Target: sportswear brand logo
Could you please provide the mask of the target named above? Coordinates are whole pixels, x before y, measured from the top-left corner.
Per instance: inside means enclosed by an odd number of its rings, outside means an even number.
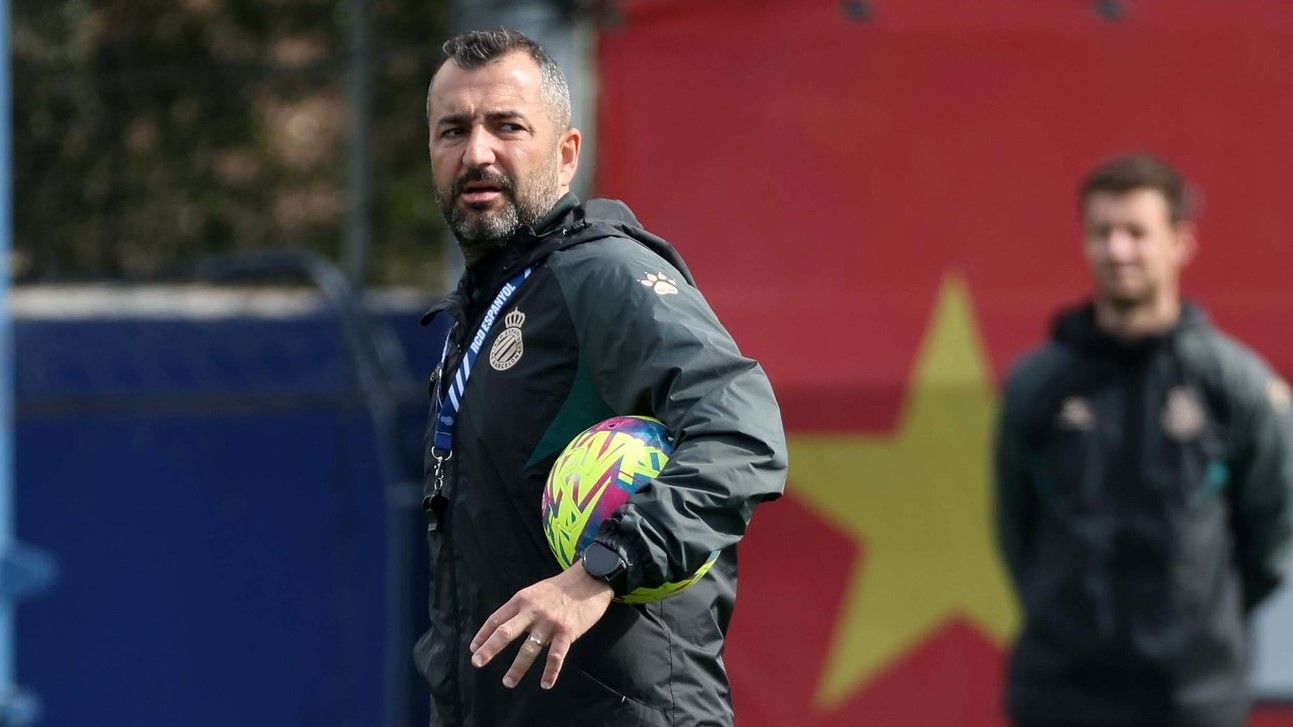
[[[662,272],[657,274],[647,273],[644,278],[639,281],[642,285],[653,289],[656,294],[661,296],[679,293],[677,282],[669,278]]]
[[[1095,415],[1086,399],[1076,396],[1071,396],[1064,400],[1058,416],[1059,423],[1062,428],[1080,431],[1091,431],[1095,425]]]
[[[514,366],[521,358],[524,352],[523,337],[521,327],[525,323],[526,315],[518,309],[514,309],[504,317],[505,328],[498,336],[491,347],[489,360],[492,368],[499,371],[504,371]]]
[[[1291,393],[1289,385],[1282,379],[1276,378],[1269,383],[1267,389],[1267,397],[1272,407],[1276,412],[1285,413],[1289,411],[1293,406],[1293,393]]]
[[[1198,398],[1190,388],[1185,386],[1178,386],[1169,390],[1161,419],[1164,430],[1172,439],[1183,442],[1196,438],[1203,430],[1206,424],[1206,414]]]

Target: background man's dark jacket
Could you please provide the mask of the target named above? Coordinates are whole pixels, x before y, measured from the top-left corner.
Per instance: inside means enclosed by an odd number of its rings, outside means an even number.
[[[1026,357],[1008,379],[997,450],[998,522],[1000,541],[1026,617],[1010,668],[1008,702],[1010,714],[1022,723],[1125,725],[1238,725],[1248,709],[1246,677],[1249,659],[1248,612],[1280,583],[1283,553],[1290,541],[1290,490],[1293,486],[1293,441],[1287,388],[1256,355],[1214,329],[1200,310],[1187,303],[1178,326],[1165,334],[1128,344],[1097,328],[1091,305],[1069,312],[1057,321],[1052,342]]]
[[[760,365],[742,355],[695,287],[681,259],[668,244],[644,231],[623,204],[599,199],[580,206],[568,194],[539,229],[520,233],[507,247],[470,269],[456,292],[431,311],[455,317],[454,349],[463,348],[501,285],[530,264],[535,272],[500,313],[476,361],[462,404],[454,453],[447,466],[446,505],[428,536],[432,568],[429,630],[418,643],[414,657],[432,692],[434,725],[719,725],[732,723],[728,684],[721,656],[736,591],[736,544],[745,532],[756,505],[782,493],[787,462],[779,409]],[[541,530],[540,495],[556,455],[579,432],[611,415],[647,414],[665,422],[676,448],[665,470],[604,528],[597,539],[620,552],[630,564],[629,589],[684,579],[718,550],[721,554],[710,573],[681,595],[646,607],[617,604],[572,648],[555,688],[539,689],[540,661],[515,690],[504,689],[500,680],[514,658],[520,639],[480,671],[469,664],[468,642],[489,615],[521,589],[560,572]],[[492,342],[504,328],[504,315],[515,310],[524,313],[521,359],[508,369],[496,370],[488,360]],[[433,489],[429,443],[427,494]],[[446,368],[449,376],[456,370],[456,354]]]

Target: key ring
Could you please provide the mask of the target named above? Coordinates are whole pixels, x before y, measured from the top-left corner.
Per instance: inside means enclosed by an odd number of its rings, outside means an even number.
[[[452,459],[453,453],[451,450],[444,454],[440,454],[438,450],[432,449],[432,456],[435,460],[434,469],[434,475],[435,481],[434,492],[438,493],[443,489],[444,479],[444,464]]]

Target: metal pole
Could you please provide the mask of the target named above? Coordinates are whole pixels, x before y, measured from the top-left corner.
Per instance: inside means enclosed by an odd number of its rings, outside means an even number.
[[[39,700],[16,685],[13,645],[14,606],[18,600],[44,588],[54,578],[53,560],[41,551],[20,545],[14,536],[13,497],[13,441],[14,339],[9,304],[11,233],[11,179],[12,175],[11,140],[11,100],[9,34],[9,0],[0,0],[0,725],[27,725],[37,721],[41,712]]]
[[[7,550],[13,537],[12,499],[12,484],[13,360],[13,338],[9,304],[11,232],[11,104],[9,38],[9,0],[0,0],[0,164],[4,165],[0,178],[0,294],[0,401],[0,551]],[[7,597],[0,600],[0,686],[7,690],[14,681],[12,644],[13,606]]]
[[[351,284],[359,291],[364,290],[371,248],[372,225],[372,95],[371,91],[372,55],[371,0],[350,0],[348,69],[346,82],[350,123],[350,134],[347,176],[347,212],[344,268]]]

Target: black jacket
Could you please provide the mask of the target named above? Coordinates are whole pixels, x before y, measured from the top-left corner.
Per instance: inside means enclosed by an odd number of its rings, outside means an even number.
[[[721,656],[736,590],[736,548],[758,503],[778,497],[785,483],[786,453],[778,406],[760,365],[742,356],[696,288],[682,260],[668,244],[646,232],[622,203],[595,199],[581,206],[568,194],[538,233],[526,229],[497,254],[473,267],[455,292],[423,319],[443,312],[456,320],[445,377],[453,375],[458,356],[501,285],[529,265],[535,271],[501,312],[484,343],[464,393],[453,456],[446,465],[443,512],[430,512],[431,627],[415,648],[415,659],[432,692],[433,725],[724,725],[732,722],[728,684]],[[629,562],[628,589],[683,579],[717,551],[722,553],[709,574],[678,596],[645,607],[613,603],[602,619],[575,644],[552,691],[538,689],[541,660],[514,691],[500,685],[520,639],[480,671],[469,664],[468,642],[489,615],[521,589],[560,572],[540,526],[541,487],[557,455],[576,434],[603,419],[624,414],[646,414],[663,420],[674,438],[675,452],[658,478],[623,507],[597,537]],[[519,360],[512,340],[497,368],[490,362],[491,348],[511,311],[522,311]],[[426,495],[435,489],[429,436]]]
[[[1011,715],[1023,722],[1113,725],[1238,725],[1248,709],[1246,675],[1249,659],[1248,612],[1280,583],[1282,554],[1290,540],[1290,490],[1293,486],[1293,429],[1290,425],[1288,389],[1255,354],[1214,329],[1200,310],[1186,303],[1179,325],[1165,334],[1128,344],[1100,331],[1090,304],[1058,318],[1052,342],[1027,356],[1008,377],[997,445],[998,533],[1026,618],[1010,664],[1008,704]]]

